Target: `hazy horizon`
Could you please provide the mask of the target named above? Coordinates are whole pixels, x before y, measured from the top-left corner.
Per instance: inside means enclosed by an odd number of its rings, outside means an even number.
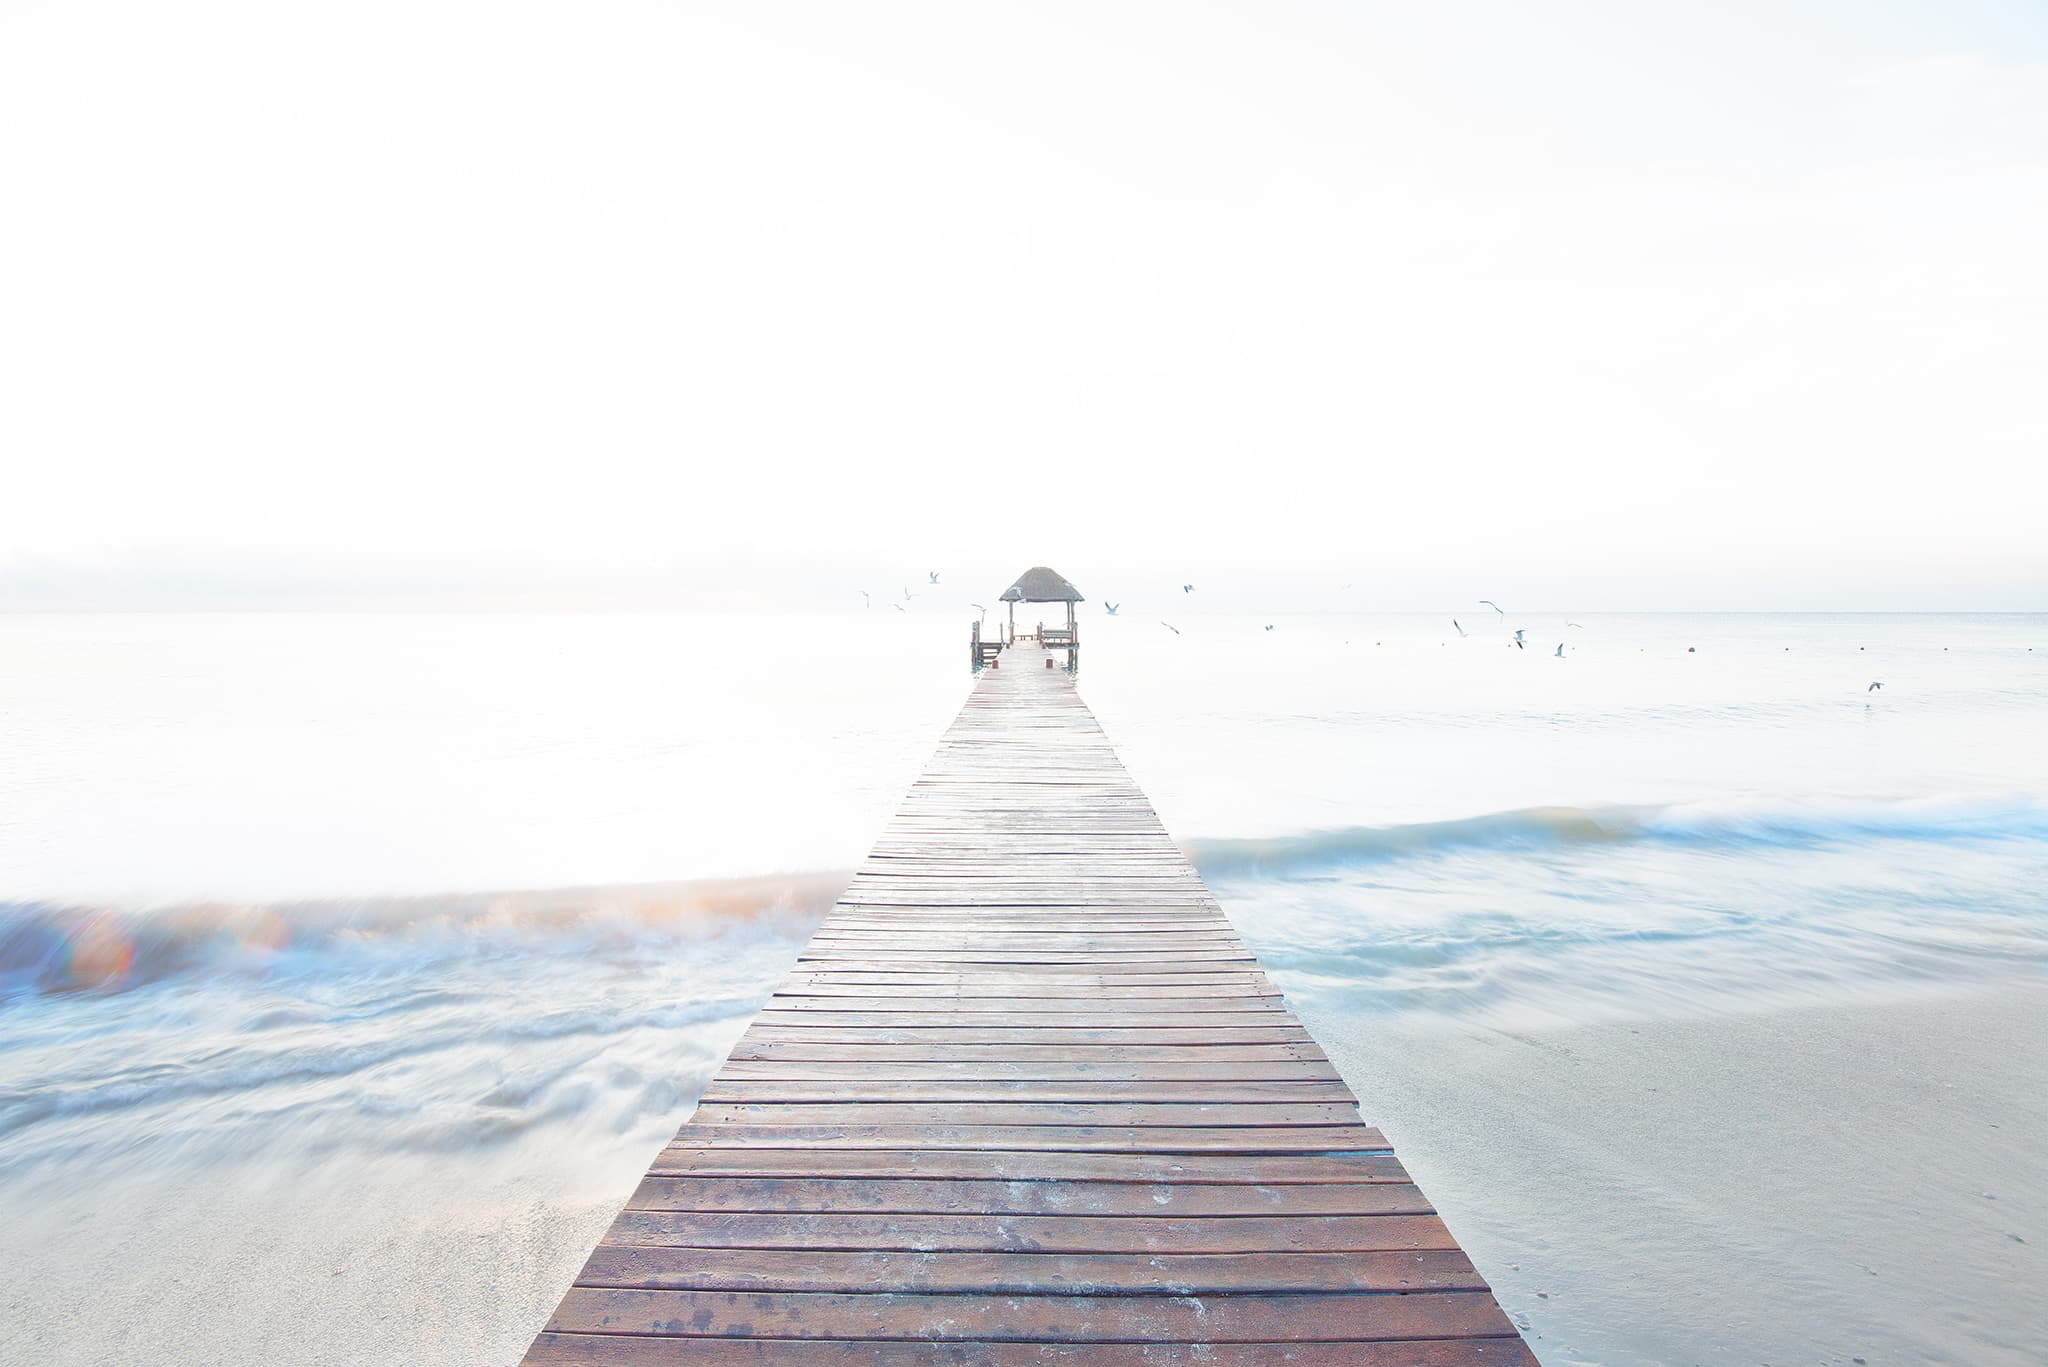
[[[873,610],[892,610],[906,581],[919,590],[905,610],[970,618],[1002,588],[1003,575],[933,588],[903,576],[792,578],[780,584],[693,585],[691,575],[653,576],[636,581],[583,578],[556,586],[485,575],[422,581],[366,575],[330,578],[239,573],[229,576],[19,576],[0,586],[0,615],[276,613],[759,613],[783,615],[864,611],[858,584],[871,584]],[[2034,580],[1961,592],[1948,584],[1892,591],[1847,585],[1833,598],[1806,586],[1731,592],[1709,584],[1672,585],[1653,593],[1627,584],[1605,587],[1575,586],[1571,595],[1511,596],[1517,620],[1536,615],[2044,615],[2048,610]],[[1103,614],[1102,599],[1117,603],[1125,617],[1199,617],[1215,614],[1283,617],[1306,614],[1454,615],[1483,622],[1494,616],[1478,599],[1405,594],[1400,586],[1332,585],[1331,577],[1194,574],[1212,587],[1185,598],[1158,572],[1106,578],[1076,572],[1070,577],[1110,588],[1106,595],[1091,593],[1080,610],[1084,619]]]

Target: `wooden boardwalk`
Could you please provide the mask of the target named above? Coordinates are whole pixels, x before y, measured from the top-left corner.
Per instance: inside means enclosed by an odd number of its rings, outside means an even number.
[[[585,1265],[525,1360],[545,1364],[1268,1363],[1490,1367],[1535,1362],[1481,1279],[1316,1044],[1291,1013],[1125,771],[1065,672],[1039,668],[1040,651],[1019,646],[979,677],[971,697],[866,863]]]

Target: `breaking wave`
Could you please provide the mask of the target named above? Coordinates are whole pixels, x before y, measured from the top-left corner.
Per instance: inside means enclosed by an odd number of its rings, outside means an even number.
[[[1534,807],[1460,819],[1410,824],[1341,828],[1272,837],[1192,840],[1185,847],[1204,873],[1214,875],[1280,875],[1468,850],[1532,851],[1544,848],[1639,842],[1689,846],[1810,848],[1883,840],[1942,843],[2048,839],[2048,802],[2033,798],[1945,799],[1798,804],[1698,804]]]
[[[820,920],[848,879],[844,873],[812,873],[727,880],[539,891],[260,904],[197,903],[143,910],[114,907],[0,902],[0,1001],[22,995],[86,990],[115,991],[175,979],[239,974],[271,977],[313,972],[342,963],[363,967],[397,959],[409,967],[455,955],[573,949],[576,945],[614,947],[637,940],[694,940],[762,922],[779,935],[803,932]]]

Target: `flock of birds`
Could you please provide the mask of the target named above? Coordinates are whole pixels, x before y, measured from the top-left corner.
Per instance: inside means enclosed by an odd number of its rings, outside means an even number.
[[[1511,641],[1517,650],[1527,650],[1526,628],[1515,628]],[[902,589],[903,601],[892,604],[898,612],[907,612],[906,604],[916,597],[907,585]],[[1491,599],[1481,599],[1476,604],[1492,609],[1504,623],[1507,612]],[[1122,603],[1105,601],[1102,605],[1107,616],[1117,616]],[[1459,638],[1466,639],[1471,635],[1454,616],[1450,621]],[[1567,642],[1560,641],[1551,653],[1557,660],[1566,658]],[[941,581],[940,571],[931,569],[928,573],[928,586],[938,586]],[[1158,624],[1177,636],[1184,634],[1172,623],[1161,619]],[[1180,587],[1184,596],[1194,594],[1197,590],[1193,583],[1183,583]],[[969,603],[979,612],[985,625],[988,606],[978,603]],[[1882,691],[1882,681],[1871,681],[1866,689],[1866,693]],[[872,609],[872,597],[865,589],[860,592],[867,606]],[[1584,630],[1583,624],[1567,620],[1565,628]],[[1276,629],[1276,623],[1265,623],[1262,630],[1269,633]],[[1688,647],[1688,653],[1696,653],[1696,647]]]

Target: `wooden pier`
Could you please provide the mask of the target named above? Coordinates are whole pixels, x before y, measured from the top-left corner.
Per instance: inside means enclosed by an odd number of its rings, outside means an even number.
[[[525,1359],[536,1366],[657,1364],[1264,1364],[1473,1367],[1536,1362],[1482,1280],[1313,1039],[1294,1017],[1120,763],[1066,671],[1041,667],[1049,653],[1019,643],[987,671],[866,863],[586,1263]]]

